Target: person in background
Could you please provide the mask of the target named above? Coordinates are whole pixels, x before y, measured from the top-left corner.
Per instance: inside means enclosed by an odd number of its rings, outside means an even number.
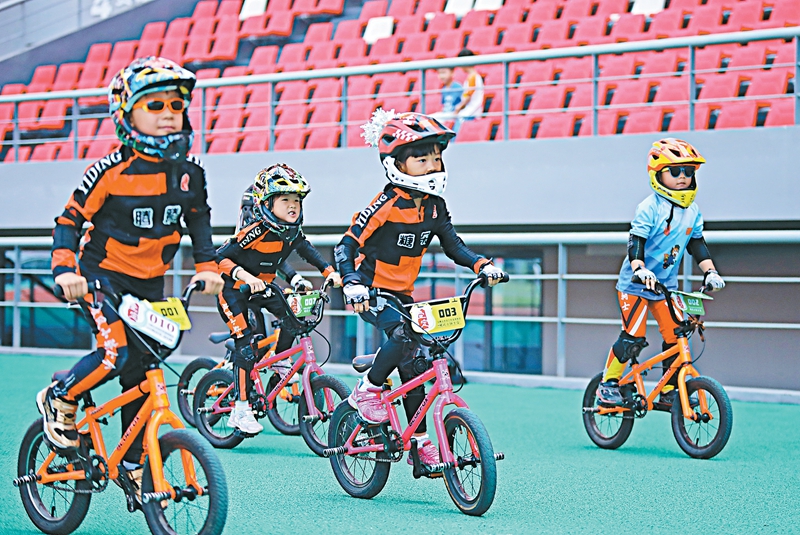
[[[453,129],[454,132],[458,132],[463,122],[468,121],[480,116],[483,110],[484,90],[484,85],[482,77],[474,66],[461,67],[464,71],[466,75],[460,102],[455,106],[456,120]],[[471,57],[476,55],[470,50],[465,48],[460,51],[457,57]]]
[[[431,114],[431,116],[443,122],[454,120],[456,116],[455,108],[460,104],[462,98],[463,88],[461,84],[454,80],[454,69],[450,67],[437,68],[437,75],[441,84],[441,101],[442,107],[441,111]]]

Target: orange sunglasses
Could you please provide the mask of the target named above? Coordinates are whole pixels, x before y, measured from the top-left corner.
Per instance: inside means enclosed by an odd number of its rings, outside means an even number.
[[[168,106],[171,112],[176,113],[182,112],[185,108],[185,103],[183,99],[179,98],[165,99],[153,98],[146,101],[136,103],[133,107],[134,109],[139,108],[143,108],[146,112],[153,113],[160,113]]]

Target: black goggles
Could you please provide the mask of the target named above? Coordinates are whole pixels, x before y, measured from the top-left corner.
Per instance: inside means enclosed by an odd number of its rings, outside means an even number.
[[[682,172],[686,178],[692,178],[695,174],[696,170],[696,166],[688,165],[684,165],[682,166],[669,166],[664,169],[668,170],[673,178],[678,178]]]

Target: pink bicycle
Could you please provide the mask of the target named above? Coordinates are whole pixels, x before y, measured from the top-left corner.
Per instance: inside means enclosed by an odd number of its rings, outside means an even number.
[[[347,403],[341,403],[332,414],[329,430],[329,448],[322,453],[329,457],[337,481],[349,495],[359,498],[372,498],[382,490],[387,481],[391,464],[401,460],[405,451],[409,451],[412,459],[414,478],[444,476],[447,491],[456,505],[465,515],[480,516],[492,505],[496,488],[496,461],[504,458],[503,453],[495,453],[485,426],[454,391],[448,366],[447,349],[460,335],[465,325],[465,315],[473,290],[479,285],[485,287],[488,280],[483,276],[471,281],[463,296],[405,306],[391,293],[371,289],[371,296],[384,298],[390,306],[395,307],[409,324],[418,348],[413,366],[422,374],[395,389],[388,383],[384,385],[381,397],[389,415],[389,421],[378,425],[370,424],[362,420],[357,411]],[[417,441],[412,437],[426,413],[433,407],[434,424],[438,440],[441,463],[431,466],[420,463]],[[395,408],[406,393],[430,380],[435,381],[418,410],[404,431]],[[374,354],[353,359],[353,367],[360,372],[368,371],[374,360]],[[447,405],[457,406],[445,415]],[[422,351],[422,347],[428,348],[428,356]],[[450,331],[449,335],[433,335]]]
[[[327,447],[328,427],[331,414],[338,403],[350,396],[350,389],[338,378],[325,374],[316,358],[310,334],[321,321],[328,296],[322,291],[302,292],[285,295],[280,287],[270,283],[264,292],[253,294],[250,299],[278,294],[288,313],[281,328],[289,329],[300,337],[299,344],[276,355],[269,350],[274,348],[272,337],[258,339],[255,349],[260,358],[249,375],[253,385],[249,401],[258,420],[275,412],[279,403],[287,407],[296,402],[299,433],[313,452],[321,456]],[[232,410],[235,401],[233,372],[220,367],[204,375],[196,385],[194,399],[195,424],[200,433],[215,447],[230,449],[252,436],[228,425],[228,415]],[[291,357],[295,359],[290,371],[283,376],[273,373],[266,390],[261,379],[261,372],[276,363]],[[300,383],[289,383],[298,372],[301,376]],[[249,287],[243,284],[241,291],[249,294]]]

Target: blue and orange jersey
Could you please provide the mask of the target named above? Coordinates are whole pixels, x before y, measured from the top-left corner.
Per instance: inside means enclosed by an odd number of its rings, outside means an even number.
[[[210,208],[207,201],[205,170],[201,163],[193,156],[175,164],[122,147],[89,166],[61,215],[56,218],[56,226],[53,234],[52,267],[54,275],[77,270],[76,254],[80,248],[80,264],[90,271],[105,270],[140,279],[150,279],[163,276],[178,248],[185,225],[192,240],[196,271],[217,271],[215,250],[211,239]],[[81,244],[81,234],[84,223],[90,224]]]
[[[445,254],[458,264],[472,269],[477,273],[488,260],[469,249],[455,232],[444,198],[425,194],[418,209],[412,195],[406,190],[389,184],[366,208],[353,216],[352,223],[336,250],[336,261],[344,283],[354,282],[411,296],[420,271],[423,257],[434,237],[438,237]]]

